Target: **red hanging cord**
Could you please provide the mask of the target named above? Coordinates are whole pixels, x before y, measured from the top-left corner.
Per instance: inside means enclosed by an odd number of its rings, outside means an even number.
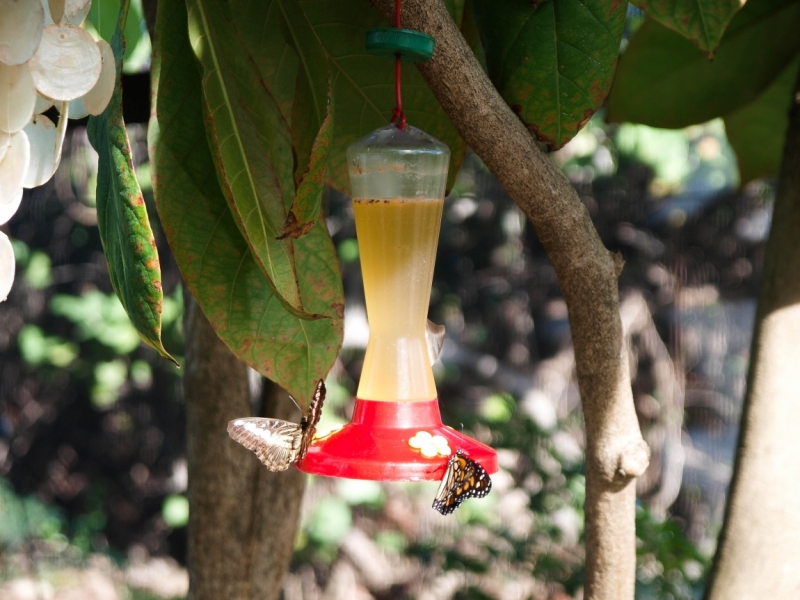
[[[392,112],[392,123],[397,122],[399,129],[404,129],[406,125],[406,118],[402,108],[401,77],[401,55],[397,53],[396,58],[395,80],[396,94],[396,107]],[[396,0],[395,20],[396,28],[401,29],[401,0]]]

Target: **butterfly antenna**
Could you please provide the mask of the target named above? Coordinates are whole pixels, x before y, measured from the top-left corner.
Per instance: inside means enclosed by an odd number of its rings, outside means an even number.
[[[300,411],[302,413],[304,413],[304,411],[301,406],[297,403],[293,396],[289,395],[289,397],[291,400]]]

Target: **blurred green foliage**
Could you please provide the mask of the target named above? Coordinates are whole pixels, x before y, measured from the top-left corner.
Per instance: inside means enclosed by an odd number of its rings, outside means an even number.
[[[189,517],[189,504],[188,500],[185,496],[173,494],[168,496],[164,501],[162,510],[162,514],[165,521],[170,527],[177,528],[185,527],[188,523]]]
[[[132,0],[124,33],[126,41],[126,47],[123,66],[123,72],[128,73],[138,72],[149,66],[151,55],[151,45],[144,19],[141,0]],[[93,0],[86,21],[86,29],[110,43],[115,30],[121,3],[117,0]]]
[[[19,497],[7,481],[0,479],[0,541],[4,547],[13,547],[31,539],[50,541],[62,536],[62,531],[64,524],[63,517],[58,509],[52,506],[47,506],[33,496]]]

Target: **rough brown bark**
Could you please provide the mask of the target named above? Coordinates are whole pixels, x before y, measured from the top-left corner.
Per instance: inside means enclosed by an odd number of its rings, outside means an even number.
[[[292,469],[284,473],[271,473],[262,466],[255,456],[229,438],[226,428],[229,419],[253,414],[247,366],[237,359],[217,336],[197,304],[186,290],[187,301],[185,309],[186,367],[184,378],[187,419],[190,518],[189,523],[189,548],[190,600],[269,600],[278,598],[291,557],[305,481],[304,474]],[[296,409],[278,386],[268,382],[264,389],[264,413],[283,419],[297,419]]]
[[[796,432],[800,418],[800,242],[800,73],[794,93],[772,221],[772,227],[767,245],[752,346],[751,360],[737,455],[724,526],[706,596],[707,600],[800,599],[800,511],[798,505],[800,482],[796,475],[800,459],[800,435]]]
[[[641,436],[633,404],[627,358],[620,319],[616,261],[604,247],[583,204],[563,173],[539,150],[531,134],[508,107],[481,68],[441,0],[404,0],[402,6],[403,26],[430,34],[437,40],[433,59],[417,66],[464,139],[491,170],[531,221],[553,264],[567,302],[587,433],[586,472],[586,523],[587,555],[585,593],[586,599],[622,600],[633,597],[635,577],[635,479],[647,467],[649,451]],[[385,16],[393,22],[394,0],[375,0]]]

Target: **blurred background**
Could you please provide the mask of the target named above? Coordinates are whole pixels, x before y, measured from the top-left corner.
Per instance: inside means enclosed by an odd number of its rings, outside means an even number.
[[[501,467],[487,499],[466,501],[454,515],[445,518],[429,508],[438,484],[395,484],[310,477],[292,567],[285,583],[285,599],[582,599],[583,537],[583,430],[566,309],[553,270],[531,226],[476,156],[469,153],[445,206],[429,318],[446,326],[446,342],[435,372],[445,422],[497,448]],[[0,599],[184,599],[189,585],[186,570],[187,476],[181,372],[141,343],[111,288],[96,223],[95,196],[97,157],[88,142],[84,122],[70,122],[60,169],[46,186],[25,192],[21,209],[3,230],[14,242],[18,276],[0,314]],[[620,282],[622,319],[629,345],[634,397],[642,431],[653,452],[650,468],[637,484],[637,598],[699,598],[721,522],[736,443],[763,250],[770,224],[774,182],[761,180],[738,190],[737,165],[720,120],[683,130],[660,130],[638,125],[605,125],[600,111],[572,142],[552,156],[577,188],[606,246],[626,259]],[[330,375],[321,429],[349,420],[368,335],[351,203],[347,197],[330,189],[326,198],[329,229],[339,253],[347,300],[344,347]],[[128,51],[124,104],[137,171],[156,233],[163,272],[165,346],[179,361],[182,354],[182,292],[180,275],[160,230],[152,198],[146,142],[149,83],[149,42],[139,10]]]

